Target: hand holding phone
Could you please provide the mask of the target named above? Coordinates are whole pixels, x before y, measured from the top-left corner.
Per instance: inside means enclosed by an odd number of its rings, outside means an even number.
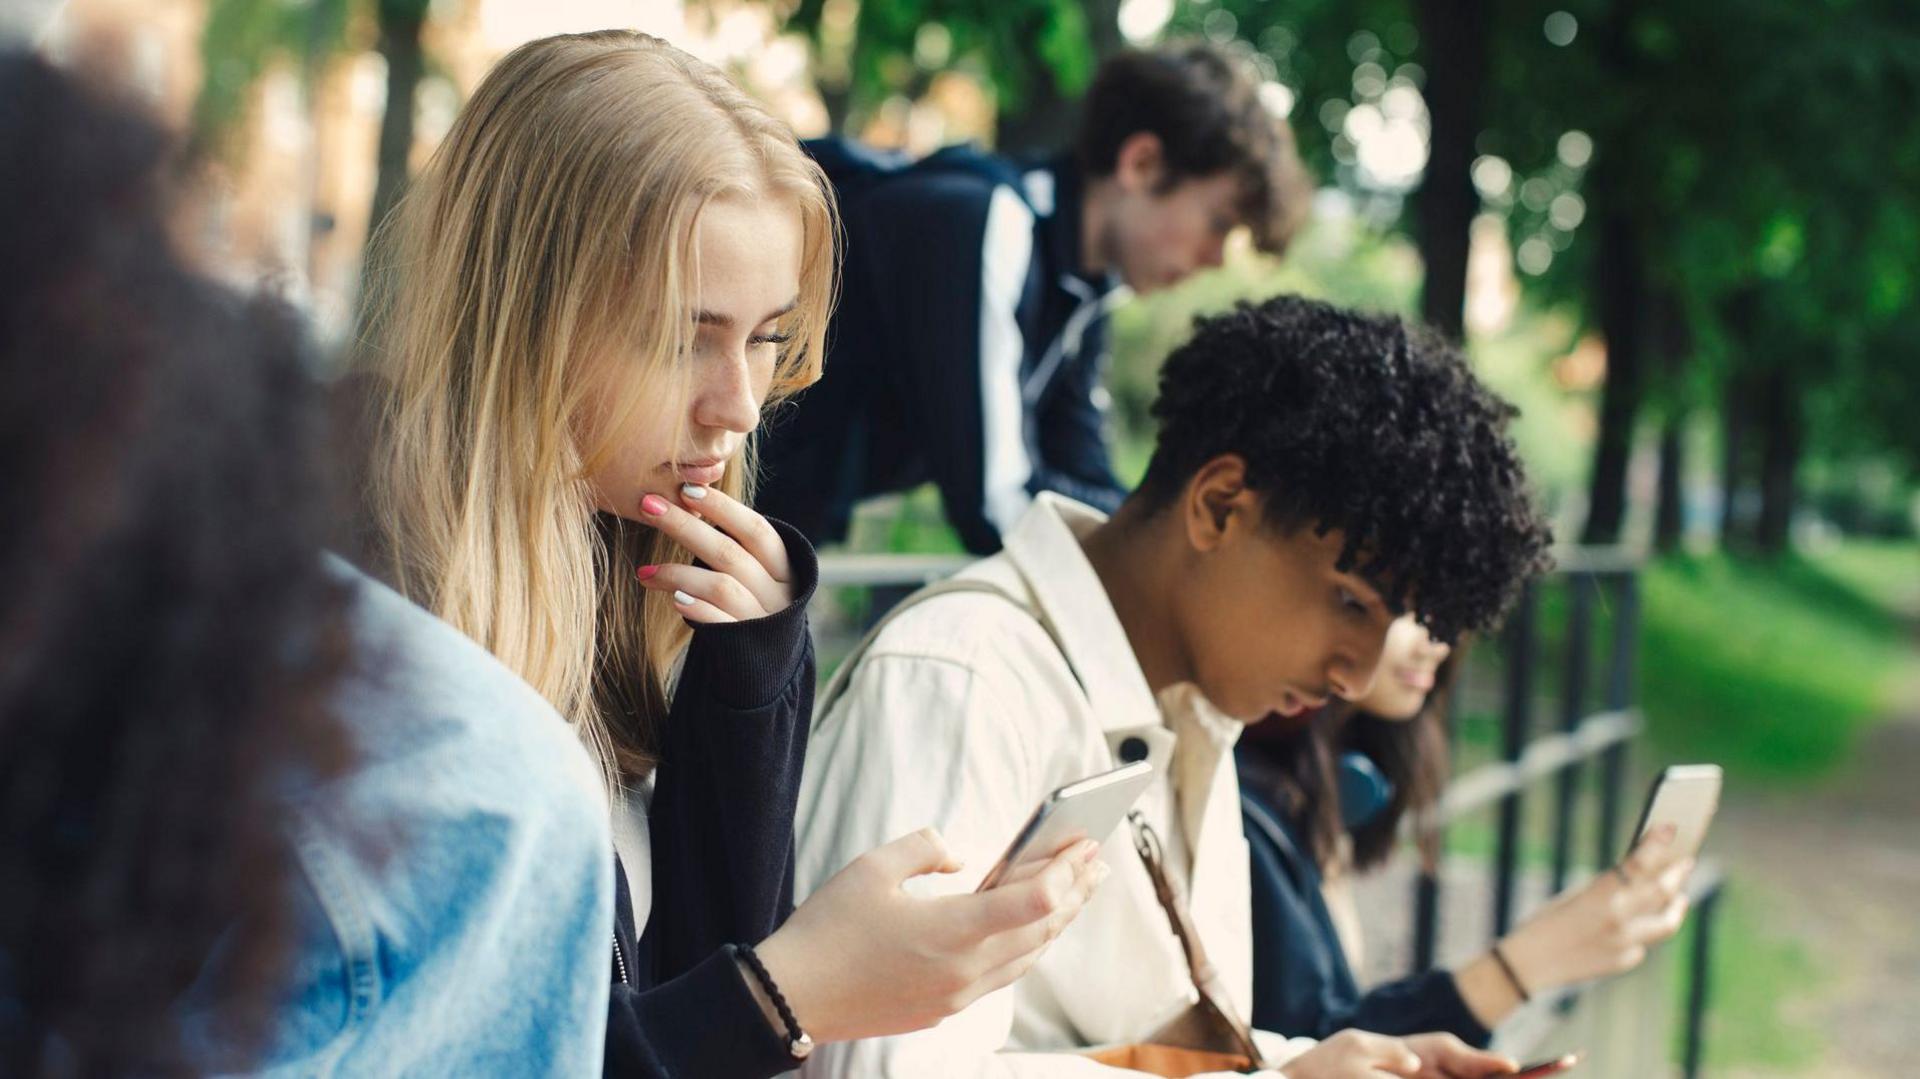
[[[995,887],[1031,863],[1044,863],[1067,845],[1081,839],[1103,840],[1116,828],[1152,779],[1152,765],[1142,760],[1062,787],[1045,797],[993,868],[985,876],[977,890],[985,891]]]
[[[1718,805],[1723,783],[1723,773],[1720,766],[1709,764],[1671,766],[1663,769],[1650,790],[1639,824],[1634,833],[1636,846],[1652,831],[1662,825],[1673,825],[1674,833],[1671,850],[1673,861],[1696,857],[1703,843]]]

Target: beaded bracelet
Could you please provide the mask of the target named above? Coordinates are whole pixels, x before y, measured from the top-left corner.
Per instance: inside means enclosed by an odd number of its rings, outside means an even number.
[[[805,1060],[815,1047],[812,1039],[801,1027],[786,1000],[761,960],[750,946],[738,944],[735,948],[736,953],[746,964],[774,1004],[777,1012],[786,1028],[789,1055],[795,1060]]]

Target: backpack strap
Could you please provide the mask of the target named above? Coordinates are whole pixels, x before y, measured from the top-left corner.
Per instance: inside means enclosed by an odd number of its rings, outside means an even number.
[[[1085,690],[1084,682],[1068,657],[1062,640],[1053,626],[1033,605],[1002,586],[979,578],[954,577],[928,585],[907,597],[882,616],[866,633],[853,650],[843,660],[817,700],[814,717],[816,727],[849,688],[855,671],[883,630],[908,610],[932,599],[951,594],[981,594],[998,596],[1032,618],[1049,637],[1077,683]]]

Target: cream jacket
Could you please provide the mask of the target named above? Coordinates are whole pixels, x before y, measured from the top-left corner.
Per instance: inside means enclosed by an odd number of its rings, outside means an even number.
[[[1186,885],[1199,934],[1244,1016],[1252,1010],[1248,861],[1231,750],[1242,726],[1216,711],[1190,686],[1172,687],[1156,701],[1079,539],[1104,520],[1097,512],[1056,495],[1042,494],[1006,538],[1004,553],[968,567],[960,576],[987,580],[1022,600],[1052,626],[1060,647],[1029,612],[996,595],[968,592],[933,597],[896,617],[878,636],[841,694],[817,714],[800,795],[796,886],[803,897],[860,853],[926,825],[937,826],[966,869],[913,882],[925,895],[974,889],[1043,796],[1061,785],[1116,767],[1123,742],[1142,740],[1157,777],[1139,805],[1168,848],[1169,870]],[[1107,839],[1101,855],[1114,870],[1103,888],[1025,978],[926,1032],[820,1048],[802,1072],[813,1077],[1119,1076],[1133,1074],[1067,1055],[1085,1047],[1139,1041],[1196,1000],[1183,954],[1124,826]],[[1313,1044],[1262,1034],[1263,1051],[1278,1064]]]

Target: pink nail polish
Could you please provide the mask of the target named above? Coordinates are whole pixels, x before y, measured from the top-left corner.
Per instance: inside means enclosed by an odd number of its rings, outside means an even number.
[[[644,581],[650,579],[659,571],[659,565],[642,565],[637,570],[637,579]]]
[[[641,505],[644,512],[651,515],[659,516],[666,512],[667,504],[665,500],[656,495],[648,494],[643,499]]]

